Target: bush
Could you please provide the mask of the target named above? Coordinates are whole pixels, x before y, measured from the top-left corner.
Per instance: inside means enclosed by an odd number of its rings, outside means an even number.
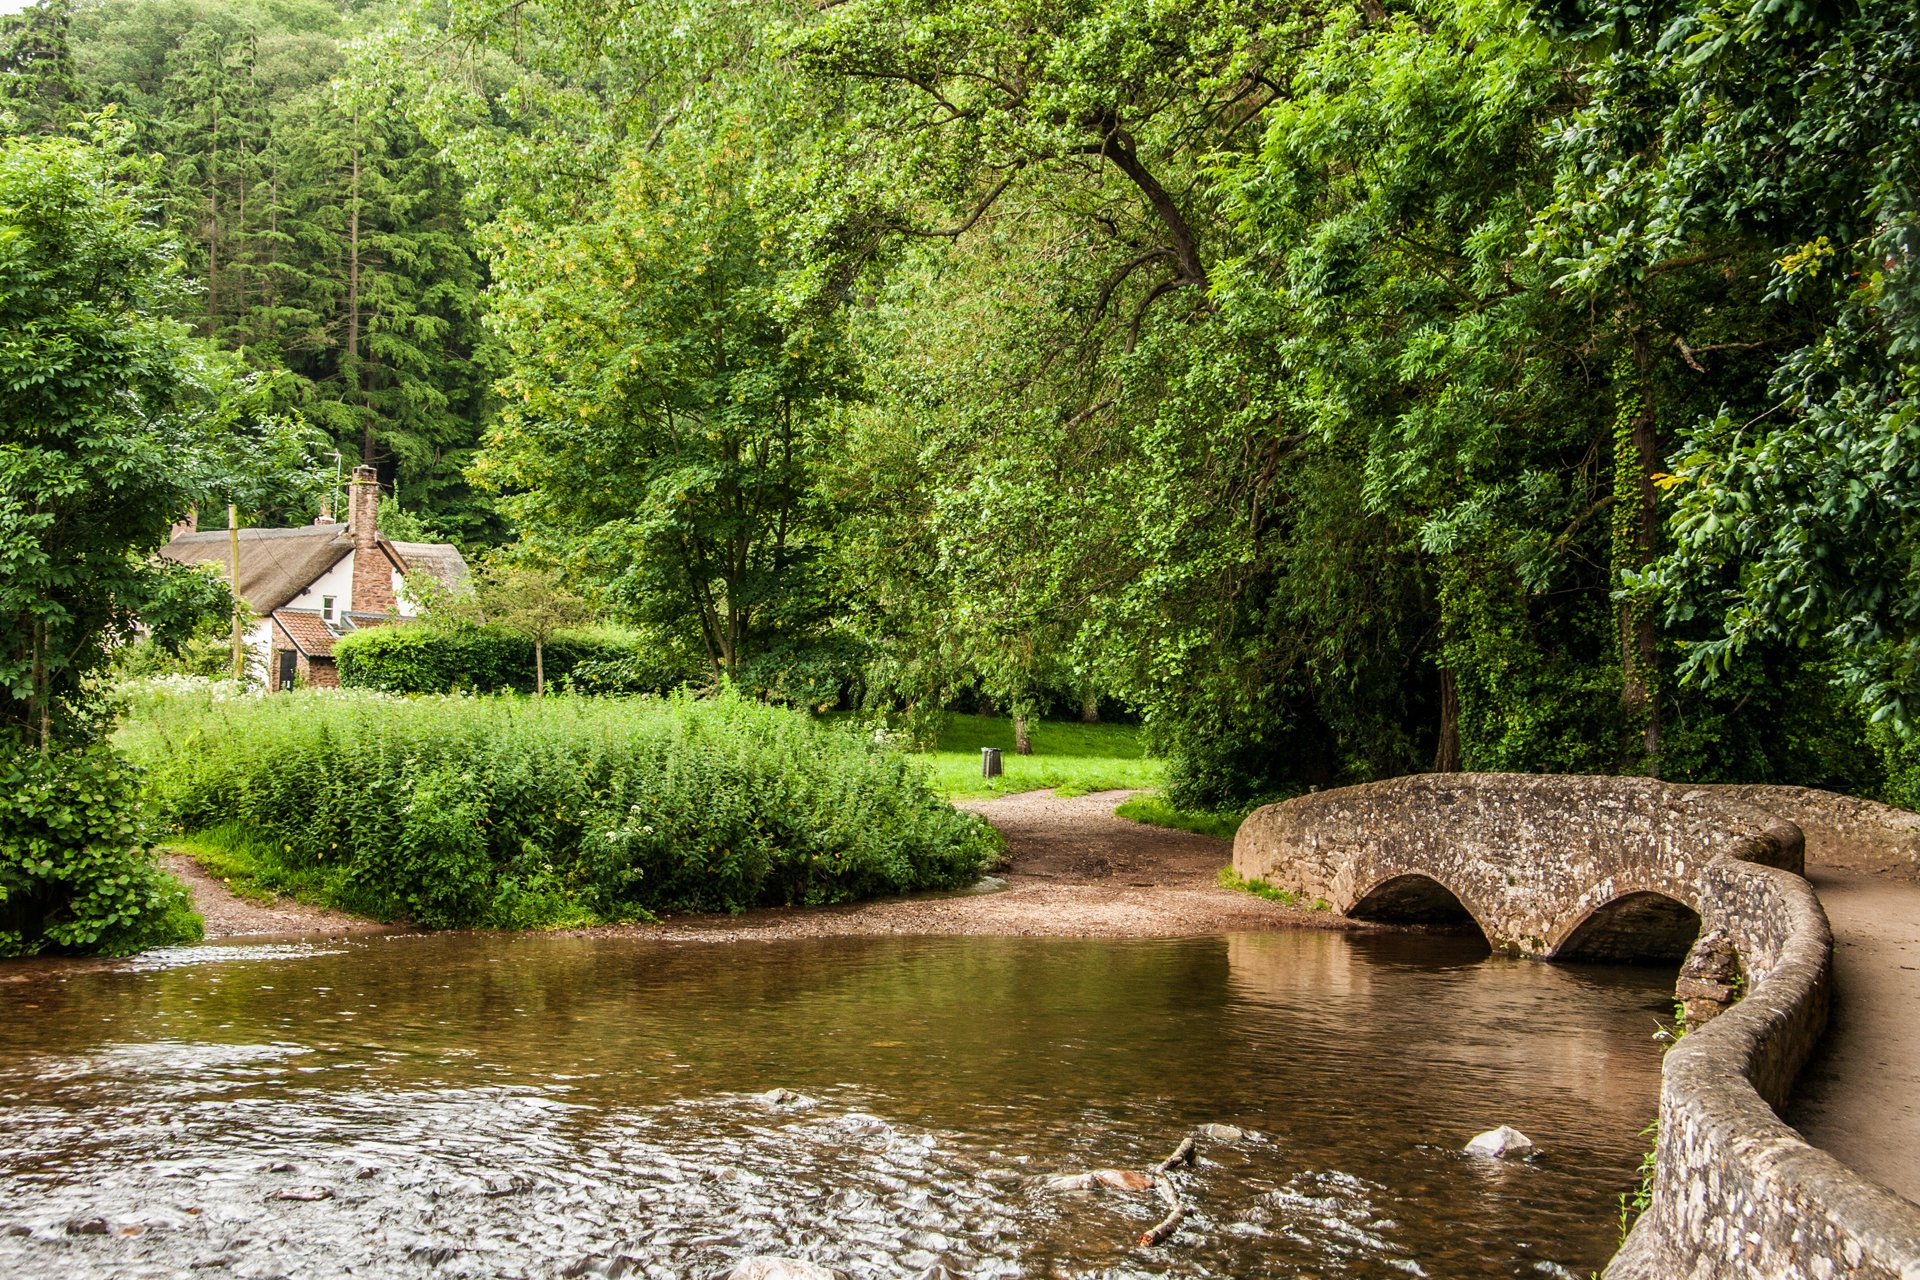
[[[532,691],[535,683],[534,645],[528,636],[496,627],[411,624],[370,628],[349,634],[336,643],[334,651],[342,686],[403,694]],[[642,635],[603,629],[559,634],[544,647],[543,660],[549,688],[601,694],[664,693],[686,682],[689,674]]]
[[[280,860],[286,881],[321,883],[325,900],[350,911],[432,927],[529,925],[639,919],[651,913],[824,903],[970,883],[999,852],[999,838],[981,820],[944,804],[906,758],[838,729],[737,697],[608,699],[438,696],[404,700],[361,693],[316,691],[229,702],[185,694],[154,703],[121,731],[130,753],[150,767],[153,792],[182,830],[239,832],[261,856]]]
[[[50,951],[122,955],[153,946],[198,939],[203,929],[183,886],[151,863],[149,830],[143,816],[137,772],[105,745],[45,754],[15,747],[0,762],[0,956],[24,956]]]

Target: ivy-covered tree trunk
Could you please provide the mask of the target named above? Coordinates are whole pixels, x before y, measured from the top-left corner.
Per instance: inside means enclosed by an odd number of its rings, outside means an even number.
[[[1652,358],[1645,330],[1637,326],[1614,364],[1615,416],[1614,431],[1613,586],[1618,595],[1616,606],[1621,672],[1621,705],[1626,724],[1638,736],[1642,767],[1657,775],[1661,733],[1655,619],[1649,605],[1626,594],[1628,574],[1642,570],[1655,558],[1660,525],[1654,476],[1661,457],[1650,373]]]

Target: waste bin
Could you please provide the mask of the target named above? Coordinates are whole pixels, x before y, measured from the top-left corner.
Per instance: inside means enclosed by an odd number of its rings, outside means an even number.
[[[1003,772],[1001,753],[1000,749],[988,747],[982,749],[982,777],[989,779],[999,777]]]

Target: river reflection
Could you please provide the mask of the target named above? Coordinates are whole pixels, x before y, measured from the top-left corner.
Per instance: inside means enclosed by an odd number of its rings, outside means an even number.
[[[1448,937],[1303,931],[1157,942],[1048,939],[858,939],[726,946],[480,935],[370,937],[323,944],[195,947],[119,964],[37,964],[0,973],[0,1275],[18,1276],[709,1276],[754,1252],[799,1253],[863,1277],[908,1276],[940,1262],[958,1276],[1583,1276],[1612,1252],[1616,1196],[1631,1183],[1658,1088],[1654,1021],[1670,1006],[1671,974],[1487,959],[1484,945]],[[1048,1192],[1047,1173],[1152,1164],[1196,1124],[1245,1126],[1247,1142],[1202,1141],[1202,1164],[1182,1182],[1195,1214],[1170,1246],[1140,1251],[1129,1242],[1162,1211],[1152,1194]],[[1457,1154],[1467,1136],[1504,1121],[1528,1131],[1547,1151],[1536,1165],[1494,1165]]]

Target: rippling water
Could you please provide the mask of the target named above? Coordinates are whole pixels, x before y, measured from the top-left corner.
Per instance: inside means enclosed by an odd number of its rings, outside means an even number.
[[[48,963],[0,969],[0,1275],[15,1276],[707,1276],[755,1253],[801,1254],[865,1277],[910,1276],[939,1262],[959,1276],[1514,1277],[1585,1275],[1613,1251],[1617,1195],[1632,1182],[1658,1087],[1654,1021],[1670,1007],[1671,974],[1484,959],[1484,948],[1454,938],[1295,932],[1155,942],[954,938],[676,946],[633,940],[448,935],[363,938],[323,945],[200,946],[117,964]],[[1194,1213],[1170,1245],[1141,1250],[1131,1241],[1164,1212],[1152,1193],[1048,1191],[1047,1174],[1153,1164],[1195,1125],[1244,1126],[1244,1142],[1201,1141],[1201,1164],[1176,1178]],[[1505,1122],[1529,1132],[1546,1153],[1532,1165],[1485,1163],[1457,1153],[1473,1132]]]

